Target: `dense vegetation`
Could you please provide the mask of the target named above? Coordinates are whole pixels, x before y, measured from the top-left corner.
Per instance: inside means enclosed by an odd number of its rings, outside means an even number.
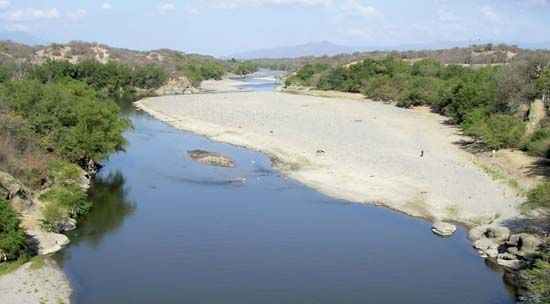
[[[75,218],[87,212],[90,206],[86,199],[87,195],[81,185],[84,172],[83,169],[90,170],[114,152],[123,148],[126,142],[121,133],[131,125],[127,119],[119,117],[119,107],[106,95],[135,86],[145,87],[160,79],[153,75],[160,75],[153,66],[140,69],[123,69],[115,73],[119,66],[107,64],[103,66],[92,62],[85,62],[78,64],[51,61],[40,66],[30,67],[22,71],[17,66],[4,65],[0,70],[0,144],[0,170],[13,176],[34,191],[47,190],[39,198],[46,203],[43,209],[45,227],[51,230],[60,231],[62,225],[71,217]],[[26,238],[20,228],[17,214],[2,198],[0,209],[0,233],[6,233],[6,237],[0,234],[0,249],[8,260],[18,259],[20,253],[24,253]],[[132,79],[132,83],[128,84],[127,79]]]
[[[538,258],[527,270],[522,271],[522,281],[524,281],[524,285],[528,292],[527,297],[520,303],[550,303],[550,252],[544,252],[539,260]]]
[[[388,57],[392,57],[406,61],[413,62],[422,59],[428,59],[437,61],[443,64],[453,64],[457,65],[466,64],[478,65],[497,64],[507,64],[519,57],[526,56],[540,52],[530,50],[522,49],[514,45],[498,44],[483,44],[466,47],[458,47],[446,49],[432,50],[409,50],[405,51],[389,50],[376,50],[364,52],[357,52],[350,54],[343,54],[332,56],[288,58],[264,59],[255,59],[254,62],[263,67],[294,72],[298,70],[306,64],[319,63],[326,64],[334,67],[343,66],[369,59],[380,60]]]
[[[156,65],[150,64],[142,66],[132,67],[116,62],[110,62],[102,64],[92,60],[86,60],[76,64],[72,64],[67,61],[57,61],[49,60],[44,64],[30,68],[29,78],[34,79],[42,83],[57,82],[65,82],[70,79],[80,81],[88,85],[96,90],[114,94],[131,92],[137,88],[144,89],[154,89],[159,87],[164,84],[168,76],[167,72],[163,69]]]
[[[20,222],[19,221],[18,215],[8,202],[2,198],[0,198],[0,262],[7,260],[17,259],[22,252],[24,252],[27,245],[27,241],[24,232],[19,226]]]

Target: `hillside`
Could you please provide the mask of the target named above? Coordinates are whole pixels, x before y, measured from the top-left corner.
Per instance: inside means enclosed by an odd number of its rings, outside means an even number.
[[[341,54],[333,56],[324,56],[318,57],[308,56],[296,58],[270,58],[256,59],[252,61],[263,67],[292,71],[296,71],[304,65],[312,62],[326,64],[333,66],[342,66],[352,64],[367,59],[373,59],[378,60],[383,59],[389,56],[408,61],[415,61],[423,59],[432,59],[444,64],[478,65],[499,64],[504,64],[509,63],[515,58],[531,54],[542,53],[550,53],[550,51],[544,51],[525,49],[513,45],[497,44],[486,44],[482,45],[474,45],[467,47],[458,47],[445,49],[431,50],[385,51],[381,50],[365,52],[357,52],[349,54]]]
[[[220,60],[210,56],[191,54],[169,49],[162,49],[147,51],[141,51],[111,47],[103,44],[75,41],[65,44],[53,44],[45,46],[31,46],[8,41],[0,41],[0,63],[5,64],[30,65],[41,65],[51,60],[58,61],[65,61],[75,64],[90,60],[104,64],[111,62],[119,63],[131,67],[152,65],[160,67],[167,72],[168,76],[165,86],[158,89],[156,94],[179,94],[195,88],[203,79],[220,79],[227,73],[244,74],[256,71],[256,66],[235,60],[231,61]]]

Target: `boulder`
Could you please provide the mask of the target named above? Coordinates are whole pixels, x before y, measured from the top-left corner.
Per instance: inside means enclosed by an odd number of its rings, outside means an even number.
[[[488,227],[484,235],[488,238],[493,239],[500,243],[504,243],[510,236],[510,229],[506,227]]]
[[[456,230],[456,226],[452,224],[444,222],[436,222],[432,224],[432,232],[438,235],[443,236],[448,236],[453,235]]]
[[[35,246],[38,254],[43,255],[54,253],[60,250],[65,246],[71,242],[68,237],[62,234],[58,234],[54,233],[46,232],[39,230],[28,230],[27,233],[30,237],[34,239]]]
[[[542,244],[543,244],[542,240],[535,236],[530,234],[524,233],[520,233],[522,234],[517,234],[510,236],[506,244],[511,247],[517,247],[518,254],[524,254],[533,253],[539,250]],[[510,247],[508,251],[510,251]]]
[[[68,220],[63,223],[62,222],[61,229],[64,232],[75,230],[77,227],[77,222],[75,219],[71,218],[68,219]]]
[[[473,247],[477,249],[488,256],[494,258],[498,256],[499,252],[498,250],[499,246],[493,239],[490,239],[486,237],[482,237],[473,243]]]
[[[502,266],[511,269],[516,270],[521,268],[523,263],[523,262],[517,259],[513,260],[510,260],[497,258],[497,263]]]
[[[471,228],[468,232],[468,237],[472,240],[477,240],[485,236],[487,229],[491,226],[487,225],[480,225],[482,226],[477,226],[473,228]]]
[[[235,162],[228,156],[218,153],[210,152],[202,150],[191,150],[193,151],[188,151],[188,155],[195,161],[199,163],[204,164],[215,166],[231,168],[235,167]]]

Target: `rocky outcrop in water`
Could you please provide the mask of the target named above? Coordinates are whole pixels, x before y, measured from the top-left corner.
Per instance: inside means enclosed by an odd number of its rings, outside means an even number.
[[[495,258],[498,264],[507,268],[514,270],[521,268],[528,260],[539,255],[541,247],[543,244],[542,240],[534,235],[525,233],[515,234],[511,234],[510,228],[502,227],[491,227],[484,226],[475,228],[470,232],[470,236],[477,240],[472,245],[483,257]]]
[[[201,150],[191,150],[193,151],[188,151],[188,155],[195,161],[199,163],[204,164],[215,166],[231,168],[235,167],[235,162],[228,156],[218,153]]]
[[[432,232],[438,235],[443,236],[449,236],[453,235],[456,230],[456,226],[452,224],[444,222],[436,222],[432,224]]]

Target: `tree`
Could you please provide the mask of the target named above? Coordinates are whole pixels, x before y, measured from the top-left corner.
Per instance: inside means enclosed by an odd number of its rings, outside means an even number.
[[[44,149],[55,153],[71,162],[76,162],[84,166],[90,161],[100,161],[105,159],[112,153],[123,148],[126,142],[121,133],[130,126],[129,120],[118,117],[119,108],[114,102],[96,97],[96,92],[86,85],[78,82],[56,83],[41,84],[35,81],[12,81],[0,86],[0,99],[4,100],[10,108],[24,118]]]
[[[465,134],[481,140],[488,147],[494,149],[519,147],[523,139],[525,132],[525,124],[520,120],[511,115],[501,114],[486,115],[487,110],[481,108],[469,113],[462,126]]]
[[[0,262],[6,260],[12,260],[18,258],[20,254],[24,251],[27,245],[27,241],[24,233],[20,226],[20,222],[17,213],[7,201],[0,197]]]

